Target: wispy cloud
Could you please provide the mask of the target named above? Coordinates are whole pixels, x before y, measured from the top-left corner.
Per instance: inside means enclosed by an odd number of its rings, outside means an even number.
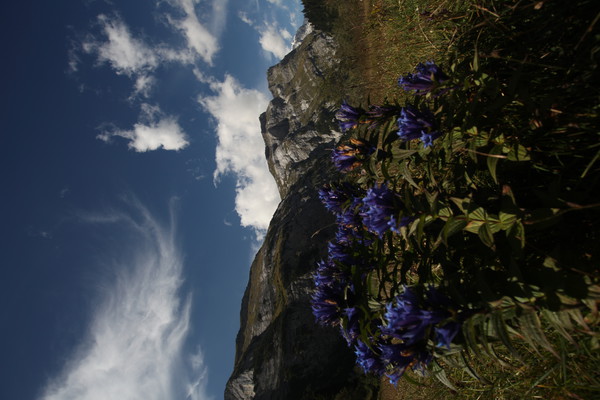
[[[255,29],[259,35],[259,43],[261,47],[266,53],[271,55],[278,59],[282,59],[291,49],[291,42],[294,36],[286,29],[280,28],[278,22],[266,22],[262,24],[258,24],[249,16],[247,12],[239,11],[237,15],[240,20]]]
[[[131,77],[145,71],[154,70],[160,61],[157,52],[143,41],[134,37],[127,25],[123,22],[119,16],[110,17],[103,14],[97,17],[103,31],[104,39],[100,40],[90,35],[82,44],[83,51],[89,54],[95,54],[99,63],[108,63],[117,74],[124,74]]]
[[[143,103],[141,106],[140,122],[136,123],[131,130],[124,130],[116,128],[104,131],[96,137],[106,142],[110,142],[113,137],[119,137],[129,140],[128,147],[138,152],[144,152],[154,150],[161,148],[165,150],[180,150],[188,146],[187,136],[179,124],[175,117],[164,114],[158,107]]]
[[[190,358],[184,354],[184,345],[190,329],[190,296],[181,293],[183,257],[176,243],[173,217],[169,226],[162,225],[138,202],[132,199],[130,212],[112,212],[82,215],[83,222],[90,224],[112,224],[117,229],[126,229],[130,242],[125,244],[129,254],[113,263],[114,279],[104,282],[92,314],[88,331],[76,352],[70,356],[62,372],[51,380],[43,391],[42,400],[104,400],[108,399],[139,400],[185,399],[206,400],[205,388],[207,376],[201,351]],[[105,254],[107,260],[114,254]]]
[[[267,95],[257,90],[243,88],[232,76],[227,75],[223,82],[212,81],[210,85],[216,95],[199,98],[201,105],[211,114],[215,121],[218,140],[216,155],[217,166],[214,177],[217,182],[221,175],[232,173],[237,177],[236,200],[236,210],[240,217],[242,226],[251,227],[255,229],[259,237],[265,232],[279,201],[279,195],[273,178],[269,172],[265,158],[265,146],[260,131],[259,115],[266,109],[268,102]]]
[[[210,65],[214,56],[219,49],[218,39],[198,19],[195,9],[196,0],[172,0],[167,3],[182,16],[177,18],[168,12],[165,18],[174,29],[182,34],[185,44],[177,48],[158,41],[152,41],[148,38],[141,35],[135,35],[118,13],[109,14],[102,14],[97,17],[97,24],[100,28],[99,32],[87,34],[82,41],[73,41],[72,47],[69,51],[69,68],[71,72],[77,72],[82,61],[81,54],[88,54],[95,57],[97,65],[108,64],[117,75],[126,75],[134,81],[134,91],[130,97],[130,101],[138,97],[149,97],[150,91],[156,82],[153,74],[160,67],[172,63],[191,65],[201,60]],[[223,4],[214,6],[212,14],[216,20],[216,29],[223,29],[226,11]]]
[[[169,3],[180,10],[184,16],[180,19],[169,15],[167,19],[172,26],[183,34],[187,41],[188,48],[192,50],[197,54],[208,64],[212,64],[212,60],[215,54],[219,49],[218,41],[215,35],[209,31],[205,25],[200,22],[197,15],[195,5],[198,0],[170,0]],[[213,8],[213,15],[216,20],[216,25],[215,29],[221,29],[224,20],[225,6],[216,4]]]

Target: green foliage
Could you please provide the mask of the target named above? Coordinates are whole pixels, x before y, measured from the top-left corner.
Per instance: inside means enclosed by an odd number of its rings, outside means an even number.
[[[473,310],[449,351],[435,349],[438,362],[430,372],[454,391],[452,366],[489,386],[497,383],[474,367],[487,361],[507,369],[529,368],[540,373],[529,378],[530,387],[524,391],[531,394],[550,379],[567,394],[600,392],[598,374],[585,374],[584,384],[572,374],[588,364],[598,366],[600,283],[600,208],[599,195],[600,149],[599,86],[600,36],[594,27],[600,16],[600,6],[591,0],[568,4],[544,1],[515,3],[506,1],[485,0],[474,3],[459,32],[446,69],[450,79],[436,85],[430,93],[407,99],[413,107],[431,109],[442,135],[428,148],[419,140],[399,141],[396,114],[373,123],[366,114],[349,136],[369,143],[377,149],[346,177],[365,189],[384,182],[401,198],[406,214],[415,218],[397,232],[387,231],[382,238],[371,237],[373,245],[355,256],[368,259],[377,267],[365,277],[358,268],[352,272],[364,313],[359,336],[366,342],[378,334],[372,330],[373,322],[382,319],[385,304],[402,292],[403,285],[434,285],[443,289],[461,308]],[[555,369],[539,370],[548,358],[554,359]],[[384,105],[400,108],[399,104]]]

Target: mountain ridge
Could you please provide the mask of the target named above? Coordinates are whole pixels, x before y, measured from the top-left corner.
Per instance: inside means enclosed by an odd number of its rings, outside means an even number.
[[[321,204],[317,191],[336,174],[330,159],[330,152],[340,137],[333,116],[340,102],[322,89],[339,70],[341,61],[336,57],[336,42],[330,35],[312,28],[304,30],[304,39],[280,63],[270,68],[267,75],[273,98],[260,118],[269,168],[277,183],[282,200],[274,215],[262,245],[251,266],[248,285],[243,298],[240,315],[240,330],[237,336],[235,366],[225,390],[225,400],[318,399],[369,399],[377,390],[365,383],[365,377],[355,371],[353,353],[336,329],[321,327],[316,323],[310,307],[310,299],[313,288],[313,273],[317,262],[326,255],[328,241],[334,234],[334,219]]]

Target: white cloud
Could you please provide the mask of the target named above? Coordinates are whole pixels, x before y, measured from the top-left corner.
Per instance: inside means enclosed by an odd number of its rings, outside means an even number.
[[[277,24],[267,24],[264,28],[260,29],[260,35],[259,42],[263,50],[272,54],[278,59],[282,59],[291,49],[289,43],[293,36],[285,29],[278,29]]]
[[[200,98],[200,104],[215,118],[218,140],[216,155],[217,168],[213,176],[217,182],[221,175],[232,173],[237,176],[236,201],[236,210],[240,217],[242,226],[253,227],[260,237],[266,230],[279,201],[279,194],[273,178],[269,172],[265,157],[265,146],[260,131],[259,115],[266,109],[268,102],[267,96],[260,91],[243,88],[233,77],[227,75],[223,82],[212,82],[210,86],[217,95]]]
[[[97,55],[98,62],[103,63],[109,63],[117,74],[124,74],[130,77],[144,71],[154,70],[159,63],[159,59],[156,53],[152,48],[142,41],[133,37],[127,25],[118,17],[110,18],[105,15],[99,15],[98,20],[102,26],[106,41],[100,41],[94,38],[90,38],[82,44],[83,51],[90,54],[93,53]]]
[[[243,11],[239,11],[238,14],[238,18],[245,23],[250,26],[254,26],[254,21],[251,19],[250,18],[247,13]]]
[[[187,41],[188,48],[192,49],[196,53],[208,64],[212,64],[212,58],[219,49],[217,38],[200,22],[196,14],[195,7],[196,0],[171,0],[169,3],[183,11],[184,17],[180,19],[169,16],[167,18],[169,22],[173,27],[182,32]],[[221,10],[217,7],[214,15],[219,18]]]
[[[156,80],[153,76],[149,75],[137,75],[134,87],[134,92],[130,97],[130,100],[138,96],[149,97],[150,91],[155,84]]]
[[[144,152],[154,150],[161,148],[165,150],[180,150],[186,147],[189,143],[186,136],[175,117],[164,115],[157,106],[153,106],[146,104],[142,104],[141,122],[135,123],[132,130],[126,130],[116,129],[105,131],[98,135],[97,138],[106,142],[110,142],[111,138],[117,136],[129,140],[128,147],[138,152]]]
[[[184,347],[190,328],[190,296],[181,294],[183,257],[175,239],[175,226],[162,226],[139,202],[131,201],[132,213],[116,212],[83,216],[83,221],[90,224],[114,224],[115,229],[126,229],[130,243],[125,243],[126,254],[119,253],[118,261],[113,261],[114,278],[104,282],[98,292],[99,298],[92,312],[88,331],[79,348],[67,361],[61,373],[50,381],[43,391],[42,400],[95,400],[118,399],[122,400],[207,399],[205,388],[207,377],[202,355],[200,351],[190,360],[185,356]],[[113,247],[112,251],[104,255],[106,260],[114,260]]]

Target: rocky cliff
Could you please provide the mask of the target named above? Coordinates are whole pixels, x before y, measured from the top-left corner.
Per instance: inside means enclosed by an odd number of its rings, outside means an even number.
[[[278,185],[282,200],[273,218],[264,241],[251,267],[248,285],[242,302],[240,330],[237,337],[235,367],[225,390],[225,400],[336,399],[375,399],[376,391],[354,367],[354,356],[336,330],[322,328],[315,323],[310,306],[310,296],[313,287],[312,274],[318,261],[326,255],[326,243],[333,235],[333,220],[318,200],[317,190],[334,175],[329,156],[340,134],[335,131],[334,113],[340,101],[327,87],[335,76],[339,76],[340,62],[336,57],[336,45],[333,38],[321,32],[304,28],[295,48],[279,63],[268,70],[268,79],[273,98],[261,120],[269,167]]]

